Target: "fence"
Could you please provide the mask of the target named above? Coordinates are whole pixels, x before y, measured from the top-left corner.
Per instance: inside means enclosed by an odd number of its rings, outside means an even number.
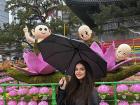
[[[59,85],[56,83],[48,83],[46,84],[0,84],[0,87],[1,85],[4,89],[3,99],[4,101],[4,105],[7,105],[6,96],[6,87],[9,86],[19,86],[17,87],[24,86],[48,86],[52,88],[52,93],[51,100],[52,98],[51,103],[51,105],[57,105],[56,100],[56,87]],[[116,89],[118,84],[140,84],[140,81],[131,81],[127,82],[97,82],[94,84],[99,85],[112,85],[114,88],[114,93],[113,97],[114,105],[117,105],[118,102],[117,93]]]
[[[140,58],[140,38],[132,38],[134,39],[120,40],[114,40],[115,45],[116,49],[119,45],[124,43],[130,45],[132,49],[132,53],[129,55],[132,57],[136,57]],[[108,46],[112,44],[112,41],[107,41],[109,42],[104,42],[104,45],[107,49],[108,47]],[[135,59],[131,62],[138,63],[140,62],[140,59]]]

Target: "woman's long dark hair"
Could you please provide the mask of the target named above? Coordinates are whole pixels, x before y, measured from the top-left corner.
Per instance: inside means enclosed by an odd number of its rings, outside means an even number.
[[[64,100],[65,102],[71,104],[69,105],[74,105],[78,103],[78,105],[87,105],[88,103],[88,99],[90,95],[90,93],[92,93],[93,88],[94,84],[93,73],[89,64],[85,61],[81,60],[82,61],[78,61],[75,66],[76,69],[76,65],[78,64],[82,64],[85,67],[86,73],[85,77],[83,79],[81,83],[80,80],[77,79],[75,75],[75,69],[74,71],[72,76],[66,88],[66,94],[67,94]]]

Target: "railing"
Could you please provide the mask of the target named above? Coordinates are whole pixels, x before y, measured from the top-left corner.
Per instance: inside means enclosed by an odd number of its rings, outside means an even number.
[[[4,89],[3,100],[4,98],[4,105],[7,105],[6,100],[6,87],[9,86],[19,86],[17,87],[24,86],[51,86],[52,90],[52,94],[51,99],[52,97],[51,105],[57,105],[56,100],[56,87],[59,85],[56,83],[49,83],[45,84],[0,84],[0,87],[1,85]],[[104,85],[102,84],[107,85],[112,85],[114,88],[114,105],[117,105],[117,100],[118,100],[117,96],[117,92],[116,89],[118,84],[140,84],[140,81],[130,81],[128,82],[97,82],[94,84],[99,85]]]
[[[115,45],[116,49],[119,45],[124,43],[130,45],[132,49],[132,54],[131,52],[130,56],[136,58],[134,60],[130,61],[133,62],[135,64],[140,62],[140,59],[136,59],[137,58],[140,58],[140,38],[131,38],[133,39],[121,40],[114,40]],[[112,41],[107,41],[109,42],[104,42],[104,45],[107,49],[112,43]]]
[[[7,105],[6,100],[6,87],[9,86],[19,86],[17,87],[22,86],[51,86],[52,90],[52,97],[51,95],[52,100],[51,105],[57,105],[56,100],[56,86],[59,84],[55,83],[49,83],[45,84],[0,84],[0,86],[4,87],[4,92],[3,97],[4,101],[4,105]]]
[[[140,84],[140,81],[130,81],[128,82],[96,82],[96,84],[101,85],[105,84],[108,85],[113,85],[114,89],[114,105],[117,105],[118,102],[117,101],[118,97],[117,99],[117,93],[116,89],[118,84]]]

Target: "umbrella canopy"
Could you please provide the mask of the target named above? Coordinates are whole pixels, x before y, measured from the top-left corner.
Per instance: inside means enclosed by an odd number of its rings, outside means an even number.
[[[106,75],[107,65],[107,64],[104,59],[101,58],[97,53],[93,51],[85,44],[79,41],[70,39],[62,36],[56,35],[50,35],[50,36],[46,38],[46,39],[39,43],[38,42],[38,47],[43,57],[44,61],[48,62],[51,65],[60,71],[65,72],[70,75],[73,73],[76,62],[78,62],[80,60],[84,60],[89,63],[92,69],[94,74],[93,74],[97,79],[105,76]]]

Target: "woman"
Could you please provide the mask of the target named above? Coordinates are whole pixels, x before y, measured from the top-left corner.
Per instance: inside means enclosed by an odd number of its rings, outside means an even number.
[[[59,81],[59,85],[60,85],[58,90],[57,103],[59,105],[99,105],[100,100],[98,96],[98,94],[95,88],[94,87],[94,82],[93,75],[90,65],[86,62],[82,60],[76,63],[74,72],[69,81],[64,77]]]

